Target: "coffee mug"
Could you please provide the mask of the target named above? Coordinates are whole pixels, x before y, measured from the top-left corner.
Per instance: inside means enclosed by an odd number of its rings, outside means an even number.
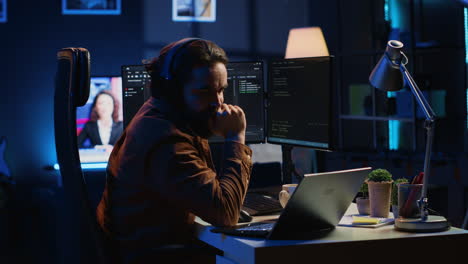
[[[290,197],[293,193],[295,190],[297,186],[297,184],[284,184],[283,186],[282,184],[282,189],[279,194],[279,199],[280,203],[283,208],[285,207]]]

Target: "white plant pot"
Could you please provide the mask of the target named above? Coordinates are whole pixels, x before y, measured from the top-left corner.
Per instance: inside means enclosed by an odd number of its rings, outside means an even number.
[[[370,202],[369,198],[359,197],[357,199],[356,197],[356,202],[358,211],[360,215],[369,215],[370,213]]]

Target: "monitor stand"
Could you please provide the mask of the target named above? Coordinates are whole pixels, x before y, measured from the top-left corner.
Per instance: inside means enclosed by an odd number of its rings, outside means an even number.
[[[293,183],[293,180],[292,175],[294,175],[299,182],[302,178],[296,170],[295,165],[292,159],[292,152],[293,146],[289,145],[282,145],[282,157],[283,161],[282,166],[282,172],[283,184],[286,184]]]

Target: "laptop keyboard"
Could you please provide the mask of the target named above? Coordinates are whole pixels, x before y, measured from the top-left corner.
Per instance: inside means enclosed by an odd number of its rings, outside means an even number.
[[[266,238],[269,234],[273,228],[274,224],[275,223],[253,223],[246,226],[229,228],[215,228],[211,230],[212,232],[217,233],[223,233],[225,234],[237,236],[254,237]]]
[[[258,193],[247,193],[244,201],[243,208],[245,210],[251,215],[254,216],[261,215],[265,215],[279,212],[283,209],[281,205],[278,200],[270,196],[265,195]]]
[[[251,225],[243,227],[237,228],[237,230],[242,231],[265,231],[270,232],[272,229],[274,225],[274,223],[264,223],[256,225]]]

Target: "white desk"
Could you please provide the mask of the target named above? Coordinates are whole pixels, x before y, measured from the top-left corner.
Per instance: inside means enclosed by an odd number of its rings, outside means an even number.
[[[452,228],[448,231],[437,233],[407,233],[394,230],[393,224],[373,229],[369,228],[349,227],[338,227],[325,237],[312,240],[269,240],[254,238],[236,237],[210,232],[211,226],[200,219],[197,219],[198,238],[203,241],[223,251],[225,256],[217,258],[217,263],[240,263],[244,264],[259,263],[336,263],[343,261],[350,263],[421,263],[421,261],[431,261],[425,263],[432,263],[436,260],[442,261],[446,264],[457,263],[468,263],[468,231],[456,228]],[[256,217],[253,221],[259,221]]]

